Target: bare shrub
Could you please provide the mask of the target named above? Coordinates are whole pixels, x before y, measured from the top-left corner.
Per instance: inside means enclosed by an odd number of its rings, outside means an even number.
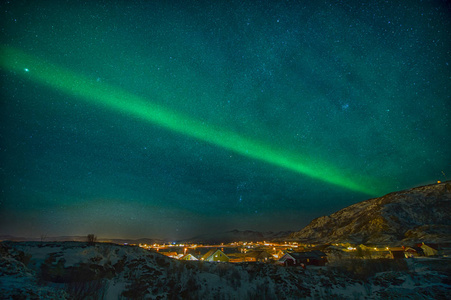
[[[93,244],[94,246],[97,240],[97,237],[93,234],[88,234],[87,237],[87,241],[88,245],[92,246]]]
[[[95,279],[97,280],[83,281],[73,281],[66,284],[66,292],[72,296],[76,299],[88,299],[86,298],[95,299],[103,299],[105,295],[107,284],[103,279]]]

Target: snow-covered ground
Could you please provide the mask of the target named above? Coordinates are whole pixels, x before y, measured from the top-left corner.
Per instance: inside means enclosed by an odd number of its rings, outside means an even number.
[[[451,293],[450,258],[421,258],[402,260],[341,260],[324,267],[309,266],[306,270],[294,267],[288,268],[272,264],[253,263],[237,264],[182,261],[173,260],[162,255],[137,247],[98,243],[92,247],[80,242],[58,242],[52,243],[30,242],[2,242],[0,246],[0,297],[6,299],[64,299],[68,298],[85,299],[144,299],[328,299],[447,299]]]

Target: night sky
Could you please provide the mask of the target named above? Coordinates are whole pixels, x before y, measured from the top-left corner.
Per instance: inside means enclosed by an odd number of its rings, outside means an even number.
[[[451,108],[451,7],[444,1],[412,1],[110,1],[2,1],[0,5],[1,78],[0,177],[0,233],[27,237],[95,234],[100,237],[121,237],[186,238],[200,234],[236,229],[265,231],[299,230],[313,219],[361,201],[395,191],[447,179],[451,176],[450,118]]]

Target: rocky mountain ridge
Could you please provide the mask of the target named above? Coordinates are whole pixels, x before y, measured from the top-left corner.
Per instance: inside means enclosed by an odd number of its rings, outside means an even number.
[[[317,218],[300,231],[292,233],[288,238],[294,240],[303,242],[316,243],[348,242],[358,244],[372,244],[397,245],[420,242],[431,242],[438,243],[451,241],[451,181],[428,185],[391,193],[381,197],[371,199],[349,206],[330,215]]]

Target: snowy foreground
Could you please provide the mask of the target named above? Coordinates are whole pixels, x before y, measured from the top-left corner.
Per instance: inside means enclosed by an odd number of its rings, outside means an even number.
[[[52,243],[30,242],[2,242],[0,246],[0,298],[5,299],[150,299],[399,299],[446,299],[451,293],[451,260],[444,258],[421,258],[401,260],[361,260],[345,260],[337,261],[325,267],[308,266],[306,270],[294,267],[284,267],[272,264],[252,263],[239,264],[179,261],[136,247],[100,243],[92,246],[77,242],[58,242]]]

